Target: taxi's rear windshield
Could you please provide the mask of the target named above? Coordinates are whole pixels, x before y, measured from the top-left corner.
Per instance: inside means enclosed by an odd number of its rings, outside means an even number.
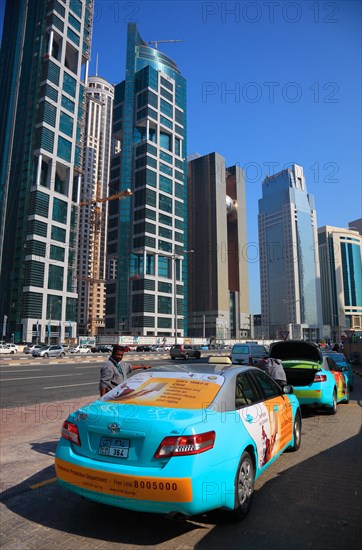
[[[203,409],[210,405],[214,400],[224,381],[224,377],[219,375],[207,373],[189,373],[160,372],[156,373],[140,373],[129,378],[125,383],[121,384],[103,396],[100,401],[106,401],[118,404],[132,404],[156,407],[191,409]]]

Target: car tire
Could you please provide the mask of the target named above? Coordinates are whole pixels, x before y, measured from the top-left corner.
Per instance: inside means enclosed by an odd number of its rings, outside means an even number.
[[[231,513],[232,519],[235,521],[241,521],[248,513],[251,507],[253,498],[254,490],[255,468],[251,456],[246,450],[241,457],[235,480],[235,486],[234,509]]]
[[[336,414],[338,409],[337,400],[337,396],[336,389],[334,389],[333,394],[333,403],[331,407],[327,407],[327,410],[328,414],[333,415],[335,415]]]
[[[286,450],[293,452],[297,451],[300,447],[301,443],[301,437],[302,421],[300,411],[297,411],[295,416],[293,430],[293,444]]]
[[[62,359],[65,355],[66,354],[62,352],[61,354],[60,352],[60,356]]]
[[[46,358],[50,357],[49,356],[48,352],[47,354],[46,352],[43,357]]]
[[[175,356],[171,356],[171,360],[175,360],[177,358]]]
[[[201,354],[202,353],[198,352],[195,357],[197,358],[195,359],[200,359],[201,355]]]
[[[184,355],[184,360],[188,360],[189,356],[187,353]]]

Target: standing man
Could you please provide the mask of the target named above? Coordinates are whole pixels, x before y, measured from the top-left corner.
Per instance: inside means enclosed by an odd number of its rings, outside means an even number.
[[[124,350],[122,346],[118,345],[114,345],[113,348],[112,353],[107,362],[102,365],[100,373],[100,379],[99,388],[101,397],[109,391],[126,380],[133,370],[146,369],[151,368],[150,365],[132,365],[128,362],[123,361]]]
[[[285,371],[283,367],[282,360],[274,358],[270,358],[266,360],[266,372],[278,383],[281,388],[287,384],[287,380]]]

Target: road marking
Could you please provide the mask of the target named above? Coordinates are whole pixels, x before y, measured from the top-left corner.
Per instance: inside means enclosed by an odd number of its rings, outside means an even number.
[[[89,369],[89,366],[92,366],[90,365],[82,367],[75,367],[76,371],[78,369]],[[99,368],[98,365],[93,365],[98,368]]]
[[[48,484],[53,483],[56,481],[57,481],[57,477],[55,477],[44,481],[30,486],[30,489],[36,489]]]
[[[28,378],[17,378],[3,379],[2,382],[7,381],[27,380],[31,380],[45,378],[64,377],[78,376],[82,376],[82,374],[80,373],[77,373],[73,374],[63,374],[57,375],[43,376],[39,376]]]
[[[67,385],[55,386],[51,387],[47,387],[41,388],[44,390],[60,388],[72,387],[90,385],[96,385],[96,382],[88,382],[90,383],[84,383]]]
[[[31,372],[40,371],[43,369],[28,369],[24,370],[20,370],[16,371],[17,373],[22,372]],[[2,371],[2,373],[14,373],[14,370],[10,371]]]

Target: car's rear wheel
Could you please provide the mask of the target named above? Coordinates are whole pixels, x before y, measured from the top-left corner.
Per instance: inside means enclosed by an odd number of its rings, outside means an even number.
[[[234,520],[239,521],[243,519],[248,513],[251,507],[254,491],[254,481],[255,475],[253,462],[249,453],[246,450],[241,457],[235,480],[235,492],[234,509],[231,513]]]
[[[201,355],[201,354],[199,351],[196,355],[196,358],[199,359],[200,359]]]
[[[299,411],[298,410],[295,416],[293,430],[293,443],[287,450],[292,452],[296,451],[300,448],[301,440],[301,429],[302,425],[301,416]]]
[[[66,355],[63,353],[64,352],[60,353],[60,357],[62,358]]]
[[[44,355],[44,358],[48,358],[49,356],[48,352],[47,354],[46,352]]]
[[[333,415],[335,415],[337,412],[337,394],[335,389],[334,388],[333,395],[333,403],[331,407],[327,407],[327,410],[328,414]]]
[[[189,356],[187,353],[184,355],[184,360],[188,360]]]
[[[177,358],[175,356],[171,356],[171,359],[174,360]]]

